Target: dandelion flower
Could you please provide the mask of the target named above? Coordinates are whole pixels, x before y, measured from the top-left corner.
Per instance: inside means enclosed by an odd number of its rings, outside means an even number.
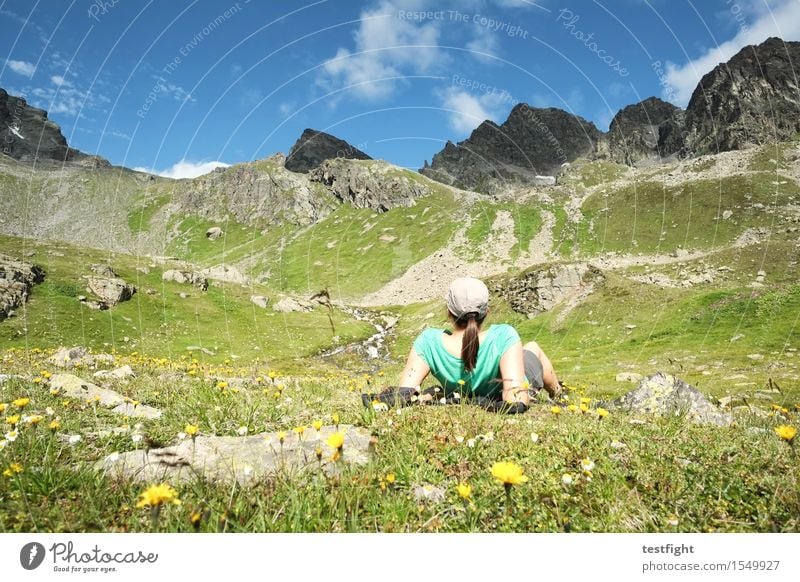
[[[553,406],[550,408],[550,412],[553,414],[557,415],[561,413],[561,408],[557,406]]]
[[[574,404],[571,404],[567,406],[567,410],[572,413],[574,413],[578,411],[578,406]]]
[[[609,411],[604,408],[601,407],[596,409],[596,413],[597,413],[599,419],[602,419],[606,417],[609,413]]]
[[[199,428],[197,425],[187,424],[186,423],[184,430],[185,434],[193,438],[197,436],[199,432]]]
[[[15,406],[21,409],[28,405],[30,403],[30,399],[26,397],[16,399],[11,403]]]
[[[219,390],[224,390],[226,387],[227,389],[228,383],[225,381],[219,381],[216,386]]]
[[[343,433],[342,431],[331,434],[326,441],[327,445],[334,449],[339,450],[343,448],[345,437],[344,431]]]
[[[312,426],[316,431],[320,431],[321,427],[322,429],[323,424],[321,420],[316,420],[312,422]]]
[[[5,418],[5,423],[11,426],[15,426],[18,424],[20,420],[20,416],[18,415],[13,415]]]
[[[339,423],[340,418],[338,414],[339,413],[333,413],[331,416],[333,424],[338,425]]]
[[[461,483],[456,486],[456,490],[460,498],[466,501],[470,501],[472,494],[472,489],[471,485],[465,483]]]
[[[6,470],[4,470],[3,475],[10,478],[14,475],[23,472],[23,466],[17,462],[12,462]]]
[[[792,443],[795,438],[797,433],[797,429],[795,427],[787,425],[780,425],[774,429],[776,434],[782,439],[788,442],[788,443]]]
[[[388,473],[385,477],[385,481],[390,484],[394,483],[396,479],[396,477],[394,473]]]
[[[284,431],[281,431],[276,434],[281,445],[283,444],[287,435],[288,434]]]
[[[167,484],[160,484],[158,485],[153,485],[140,494],[140,499],[137,503],[136,508],[142,508],[146,506],[153,507],[157,507],[169,503],[179,505],[180,501],[176,490]]]
[[[298,426],[293,429],[293,430],[301,439],[307,427],[303,426]]]
[[[495,478],[506,486],[517,485],[524,483],[528,481],[528,477],[524,475],[522,467],[512,462],[503,461],[494,463],[491,469],[491,473]]]

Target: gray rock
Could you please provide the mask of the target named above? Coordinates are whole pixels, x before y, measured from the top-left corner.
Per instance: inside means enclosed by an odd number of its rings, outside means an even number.
[[[643,377],[641,374],[628,372],[623,372],[617,374],[615,378],[616,382],[637,382],[641,381]]]
[[[733,421],[732,415],[722,411],[715,406],[699,391],[685,382],[671,375],[663,373],[658,373],[642,380],[634,390],[606,405],[612,408],[629,412],[643,412],[661,416],[679,416],[685,414],[687,418],[698,424],[708,424],[720,426],[729,426]]]
[[[215,240],[223,236],[224,232],[222,228],[216,226],[209,228],[206,232],[206,238],[210,240]]]
[[[243,285],[250,285],[250,279],[236,268],[225,265],[218,265],[202,270],[200,273],[209,279]]]
[[[117,457],[107,457],[96,464],[96,468],[113,477],[149,482],[164,480],[174,483],[185,482],[200,477],[210,481],[235,482],[244,485],[257,483],[266,476],[281,472],[314,471],[321,470],[330,475],[338,473],[339,465],[331,460],[334,451],[324,441],[337,430],[334,426],[324,426],[319,432],[307,428],[301,440],[296,433],[288,431],[282,444],[277,433],[264,433],[245,437],[200,435],[193,441],[188,438],[173,446],[145,451],[139,450],[121,454]],[[371,450],[371,435],[364,429],[341,424],[338,428],[346,433],[342,458],[339,463],[362,465],[367,464]],[[322,460],[318,461],[315,451],[319,447],[322,452]]]
[[[111,412],[130,417],[141,418],[152,420],[158,420],[162,415],[162,411],[156,408],[142,404],[136,405],[130,402],[127,402],[120,404],[111,409]]]
[[[0,322],[11,315],[13,311],[27,301],[33,285],[40,283],[44,280],[45,274],[41,267],[17,260],[7,255],[0,254]]]
[[[118,276],[110,266],[105,264],[94,264],[89,267],[92,272],[100,277],[111,278],[115,278]]]
[[[632,166],[639,165],[643,162],[660,162],[674,157],[683,147],[682,140],[671,139],[680,135],[680,131],[673,133],[673,127],[682,125],[684,112],[677,107],[656,97],[650,97],[639,103],[627,106],[618,112],[610,124],[608,137],[611,156],[614,161]]]
[[[108,407],[114,407],[124,403],[125,399],[122,395],[115,391],[103,388],[70,374],[55,374],[50,379],[50,388],[58,390],[61,395],[90,402],[95,401],[99,398],[99,404]]]
[[[250,297],[250,301],[257,306],[263,309],[267,309],[269,299],[266,297],[258,295],[254,295]]]
[[[512,279],[506,283],[494,285],[492,289],[508,301],[514,311],[526,314],[546,311],[551,309],[560,303],[603,281],[604,277],[599,269],[588,265],[580,264],[556,264],[533,268]]]
[[[272,306],[273,311],[282,313],[297,312],[307,312],[312,310],[314,308],[307,302],[289,297],[285,297]]]
[[[128,364],[121,367],[110,371],[105,370],[99,371],[94,374],[94,378],[105,379],[118,379],[118,380],[131,378],[136,376],[132,369]]]
[[[192,271],[178,270],[168,270],[163,272],[162,277],[162,281],[175,282],[181,284],[191,284],[202,291],[206,291],[208,287],[208,281],[202,273]]]
[[[63,368],[73,367],[78,364],[87,365],[93,361],[92,356],[89,355],[87,348],[80,346],[70,348],[62,347],[57,350],[53,355],[48,358],[48,362],[58,367]]]
[[[97,296],[107,307],[112,307],[123,301],[130,300],[136,292],[136,287],[127,283],[122,279],[117,277],[111,277],[89,276],[87,279],[89,290]]]

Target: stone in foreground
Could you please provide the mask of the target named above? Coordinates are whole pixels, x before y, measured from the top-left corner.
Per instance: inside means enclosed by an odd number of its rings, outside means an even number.
[[[289,432],[281,445],[278,433],[263,433],[245,437],[223,436],[198,436],[194,442],[188,438],[173,446],[148,451],[138,450],[107,457],[96,464],[96,468],[114,477],[132,479],[145,482],[165,481],[173,484],[201,477],[209,481],[236,482],[243,485],[255,483],[267,476],[283,471],[322,470],[328,475],[336,474],[339,466],[331,460],[334,451],[326,444],[327,438],[338,430],[333,426],[325,426],[318,431],[308,428],[301,439],[295,432]],[[370,451],[371,435],[364,429],[340,424],[339,429],[346,432],[342,458],[339,463],[362,465],[367,463]],[[322,461],[318,461],[315,451],[319,447],[322,451]]]
[[[698,390],[677,377],[664,373],[658,373],[643,379],[635,389],[609,404],[610,407],[630,412],[644,412],[662,416],[679,416],[685,414],[687,418],[698,424],[725,426],[731,425],[733,421],[732,414],[724,412],[714,405]]]

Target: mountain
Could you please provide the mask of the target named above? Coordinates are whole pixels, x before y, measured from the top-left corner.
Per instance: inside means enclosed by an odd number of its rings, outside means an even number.
[[[465,189],[487,192],[499,185],[536,183],[536,176],[555,175],[563,164],[581,157],[595,154],[604,134],[592,123],[580,117],[556,108],[535,108],[523,103],[514,107],[506,121],[500,126],[488,120],[475,129],[467,140],[455,144],[448,142],[442,151],[434,155],[430,165],[426,164],[421,172],[430,178]]]
[[[47,118],[47,111],[29,106],[23,98],[10,95],[0,87],[0,151],[15,159],[23,161],[53,161],[62,162],[79,160],[88,157],[77,150],[70,148],[58,125]]]
[[[324,132],[306,128],[299,139],[295,142],[286,158],[285,168],[293,172],[306,173],[318,167],[324,161],[330,159],[348,159],[371,160],[370,156],[345,141]]]
[[[770,38],[760,45],[745,47],[727,62],[719,65],[703,77],[687,105],[685,126],[687,155],[695,155],[741,149],[749,146],[791,139],[800,131],[800,94],[797,65],[800,61],[800,42],[785,42],[778,38]]]
[[[655,163],[662,162],[680,152],[683,146],[681,130],[684,120],[684,111],[672,104],[655,97],[651,97],[636,104],[630,105],[619,111],[611,122],[608,135],[610,155],[615,162],[628,165],[635,165],[646,162]]]

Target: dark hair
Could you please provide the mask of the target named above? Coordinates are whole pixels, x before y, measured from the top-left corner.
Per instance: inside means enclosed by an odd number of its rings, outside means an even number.
[[[466,327],[462,340],[461,357],[465,371],[470,372],[474,369],[476,364],[479,345],[479,334],[480,326],[483,322],[483,318],[479,318],[477,313],[473,312],[469,312],[454,321],[460,327]]]

